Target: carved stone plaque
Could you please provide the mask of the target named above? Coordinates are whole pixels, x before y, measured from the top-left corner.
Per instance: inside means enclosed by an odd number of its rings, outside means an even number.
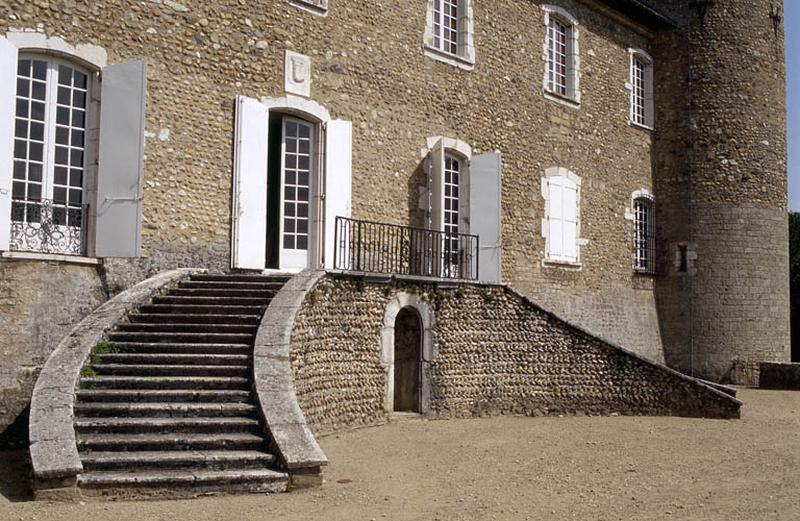
[[[285,92],[306,97],[310,97],[311,80],[311,62],[310,57],[289,50],[285,50]]]

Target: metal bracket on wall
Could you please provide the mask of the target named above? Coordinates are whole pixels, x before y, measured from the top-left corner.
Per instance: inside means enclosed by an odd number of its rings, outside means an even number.
[[[780,25],[782,21],[782,10],[779,5],[776,9],[772,3],[770,9],[769,17],[772,22],[775,34],[777,36]]]

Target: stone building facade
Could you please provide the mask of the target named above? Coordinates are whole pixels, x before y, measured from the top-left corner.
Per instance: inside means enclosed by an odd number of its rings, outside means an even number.
[[[771,22],[767,0],[716,2],[701,25],[697,11],[678,1],[516,0],[510,2],[417,0],[363,3],[355,0],[174,1],[160,0],[81,3],[53,0],[11,1],[0,9],[4,72],[24,61],[47,63],[54,76],[64,64],[86,75],[74,75],[70,102],[53,101],[51,118],[64,106],[81,113],[84,137],[77,162],[65,165],[81,179],[58,180],[58,127],[77,129],[57,122],[44,142],[56,157],[41,161],[45,170],[41,199],[58,199],[58,188],[83,194],[72,211],[83,205],[78,250],[13,242],[14,221],[6,221],[7,237],[0,259],[2,306],[0,337],[0,427],[9,423],[26,407],[37,369],[70,326],[108,297],[160,271],[180,267],[296,270],[307,266],[333,268],[334,219],[338,216],[404,226],[441,229],[456,207],[458,231],[481,235],[480,260],[489,277],[509,284],[545,308],[614,343],[687,372],[714,379],[734,378],[733,361],[788,360],[788,261],[786,223],[785,107],[782,27]],[[1,107],[0,212],[20,208],[12,179],[31,179],[32,148],[26,149],[27,172],[14,177],[15,107]],[[444,209],[445,176],[457,171],[461,177],[458,206]],[[6,73],[0,96],[15,101],[20,92]],[[275,173],[291,192],[268,192],[268,172]],[[73,233],[62,217],[53,219],[55,232]],[[494,200],[482,198],[494,179],[499,187]],[[30,148],[35,117],[24,116]],[[37,84],[32,65],[18,77]],[[57,97],[57,79],[39,81]],[[33,111],[36,93],[28,89],[27,108]]]

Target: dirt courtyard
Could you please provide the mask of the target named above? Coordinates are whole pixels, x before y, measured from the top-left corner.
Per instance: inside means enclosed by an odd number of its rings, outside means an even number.
[[[406,421],[324,437],[320,441],[331,462],[322,489],[270,496],[215,497],[184,501],[57,504],[23,501],[25,494],[14,453],[0,454],[0,520],[22,521],[140,520],[144,521],[213,520],[351,521],[362,520],[642,520],[743,521],[800,519],[800,393],[744,390],[738,395],[745,403],[741,420],[730,421],[665,418],[595,417],[537,418],[508,417],[450,421]]]

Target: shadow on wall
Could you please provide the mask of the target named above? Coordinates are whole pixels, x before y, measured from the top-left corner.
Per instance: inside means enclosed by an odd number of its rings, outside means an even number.
[[[27,407],[7,429],[0,434],[0,480],[0,496],[11,502],[27,501],[32,499],[31,478],[31,465],[28,451],[29,443],[28,435],[29,409]]]
[[[800,213],[794,212],[789,212],[789,221],[790,257],[790,283],[791,305],[791,362],[800,362]]]
[[[426,206],[422,198],[427,198],[427,175],[425,169],[426,160],[422,160],[409,178],[408,185],[408,196],[409,224],[411,227],[426,228],[426,212],[422,209]]]

